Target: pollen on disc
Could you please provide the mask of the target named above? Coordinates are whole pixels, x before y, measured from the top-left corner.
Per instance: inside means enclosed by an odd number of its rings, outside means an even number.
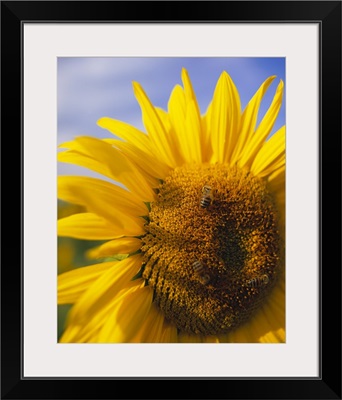
[[[174,170],[159,187],[158,199],[151,206],[146,233],[143,238],[144,269],[143,276],[146,281],[154,290],[154,301],[168,320],[174,323],[180,331],[206,335],[214,335],[228,332],[247,320],[263,302],[275,282],[282,262],[280,237],[278,223],[278,212],[265,182],[243,170],[222,165],[188,165]]]

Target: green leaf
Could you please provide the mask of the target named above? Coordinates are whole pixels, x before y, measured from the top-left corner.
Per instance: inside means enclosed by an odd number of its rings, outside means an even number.
[[[142,278],[143,273],[145,268],[145,265],[143,265],[138,272],[131,280],[132,281],[136,280],[137,279]]]
[[[113,261],[121,261],[125,259],[130,255],[128,254],[119,254],[109,257],[105,258],[104,261],[104,262]]]
[[[151,211],[151,207],[150,202],[144,202],[144,203],[146,206],[149,212]]]

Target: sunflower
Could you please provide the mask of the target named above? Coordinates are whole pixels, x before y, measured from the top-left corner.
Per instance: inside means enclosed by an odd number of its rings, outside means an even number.
[[[285,126],[271,134],[282,104],[283,82],[279,82],[272,101],[261,121],[257,123],[260,104],[275,76],[266,78],[242,112],[239,93],[230,76],[224,71],[217,81],[212,100],[205,113],[201,114],[194,90],[187,71],[182,68],[181,77],[183,85],[176,85],[171,94],[166,111],[153,105],[140,84],[133,82],[133,90],[141,109],[145,133],[124,122],[107,117],[101,118],[97,124],[116,136],[105,140],[83,135],[60,146],[63,150],[58,153],[58,160],[88,168],[104,176],[106,180],[82,176],[59,176],[58,181],[58,199],[84,207],[86,211],[58,219],[58,235],[87,240],[101,240],[102,244],[88,251],[89,265],[58,275],[58,304],[72,304],[60,343],[187,343],[191,342],[242,343],[285,343]]]

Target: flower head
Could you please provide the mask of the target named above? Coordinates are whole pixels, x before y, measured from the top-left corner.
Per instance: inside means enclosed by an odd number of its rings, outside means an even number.
[[[284,260],[285,251],[285,126],[270,136],[282,103],[283,81],[279,83],[271,105],[258,125],[257,121],[260,102],[275,76],[266,79],[242,112],[238,91],[229,75],[224,71],[218,80],[211,104],[202,116],[187,70],[182,69],[183,87],[176,85],[171,94],[167,111],[153,106],[140,84],[133,82],[134,94],[141,108],[145,133],[123,122],[106,117],[99,120],[97,124],[120,138],[99,139],[83,136],[62,145],[66,150],[58,153],[59,161],[77,164],[102,174],[113,182],[87,177],[59,177],[58,195],[60,199],[85,207],[86,211],[58,220],[58,235],[89,240],[102,240],[103,244],[91,250],[88,255],[100,262],[59,275],[58,297],[60,304],[73,304],[61,342],[276,342],[285,342]]]

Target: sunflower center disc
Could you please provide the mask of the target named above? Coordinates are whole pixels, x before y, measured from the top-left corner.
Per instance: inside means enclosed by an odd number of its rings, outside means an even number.
[[[274,284],[280,264],[280,240],[276,207],[264,181],[246,171],[217,164],[216,165],[185,166],[175,169],[172,173],[159,187],[158,200],[152,204],[145,236],[143,238],[144,268],[143,277],[154,290],[154,300],[167,319],[176,325],[179,330],[195,334],[214,335],[228,332],[248,319],[261,304]]]

